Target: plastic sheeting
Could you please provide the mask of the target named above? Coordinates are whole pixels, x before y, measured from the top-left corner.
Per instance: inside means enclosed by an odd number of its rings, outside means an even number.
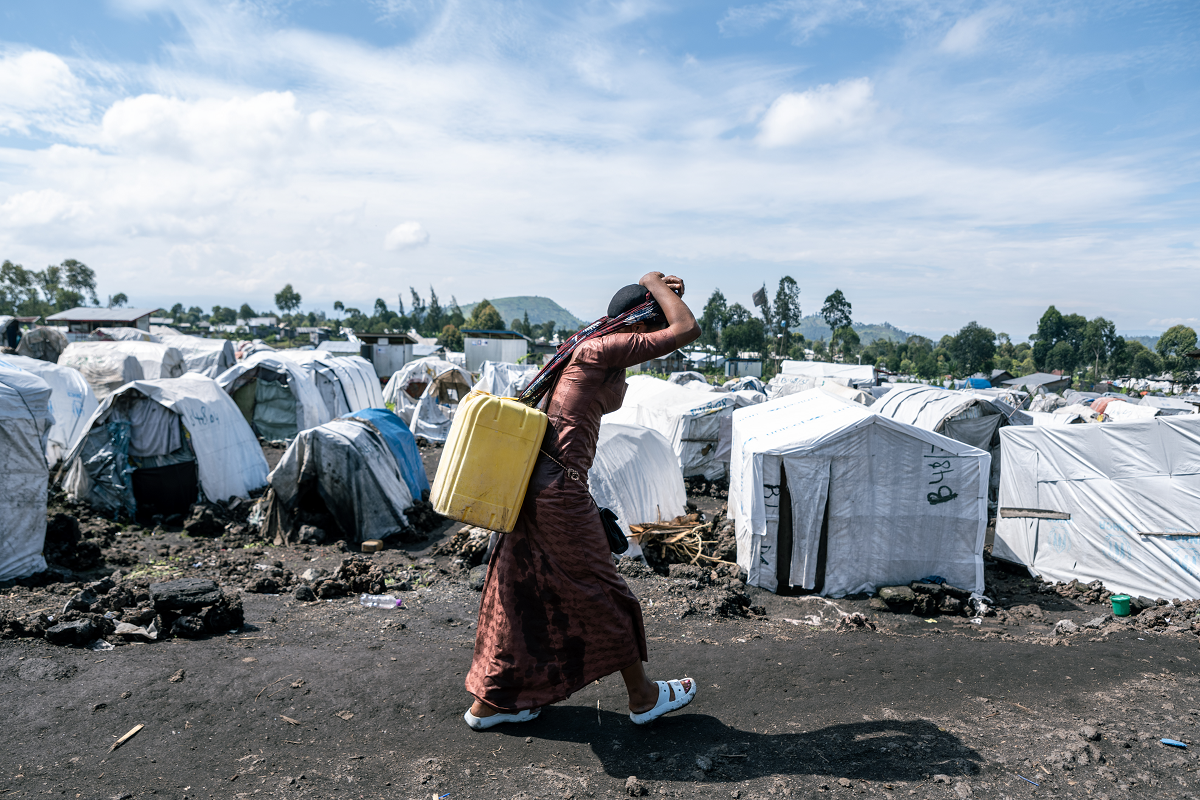
[[[45,452],[48,465],[52,467],[59,462],[85,428],[86,423],[99,404],[95,395],[79,371],[71,368],[23,356],[0,356],[0,366],[26,371],[37,375],[47,382],[52,391],[51,403],[54,423],[49,432]]]
[[[627,388],[621,409],[603,416],[603,422],[640,425],[657,431],[670,441],[685,477],[700,476],[712,481],[725,475],[727,466],[715,456],[719,442],[720,418],[732,414],[738,400],[730,393],[714,393],[676,385],[649,376],[631,376],[627,381]]]
[[[180,351],[174,347],[149,341],[129,340],[92,343],[104,347],[112,348],[117,352],[123,352],[134,356],[142,367],[143,377],[148,380],[154,380],[179,377],[185,373],[184,359]],[[126,328],[120,328],[114,330],[137,330]]]
[[[123,385],[132,381],[144,379],[145,375],[141,364],[133,354],[116,347],[116,343],[98,342],[77,342],[69,344],[59,357],[58,364],[78,370],[92,389],[98,401],[102,401]]]
[[[411,493],[414,498],[422,497],[432,489],[413,434],[393,412],[385,409],[372,408],[357,411],[347,416],[365,420],[373,424],[384,439],[396,460],[402,476]]]
[[[367,408],[384,408],[384,402],[378,377],[372,364],[360,356],[339,357],[327,355],[323,358],[315,359],[309,363],[309,368],[313,370],[315,381],[331,417],[343,416]]]
[[[385,388],[384,399],[401,419],[405,421],[414,435],[433,442],[445,442],[457,404],[471,390],[472,382],[470,374],[451,363],[437,358],[425,358],[410,362],[390,378]]]
[[[748,583],[776,591],[780,574],[792,585],[814,590],[823,579],[818,558],[822,538],[826,539],[822,594],[835,596],[874,591],[881,586],[905,584],[934,573],[962,588],[983,591],[982,555],[987,518],[987,486],[991,460],[987,453],[935,433],[884,417],[858,405],[815,390],[735,411],[729,506],[734,511],[739,565],[748,570]],[[784,474],[790,500],[781,517],[792,528],[791,557],[780,569],[779,544]]]
[[[1187,415],[1116,424],[1007,428],[1001,431],[1003,470],[1000,495],[1001,508],[1028,509],[1068,513],[1070,520],[1001,516],[997,523],[993,555],[1028,566],[1032,574],[1051,580],[1101,580],[1110,591],[1154,597],[1200,599],[1200,417]]]
[[[1135,404],[1114,398],[1101,398],[1092,402],[1090,407],[1096,414],[1103,414],[1105,422],[1113,422],[1122,423],[1146,420],[1159,415],[1161,409],[1148,405]]]
[[[43,570],[47,566],[42,553],[45,537],[49,474],[45,456],[46,444],[54,420],[51,409],[52,387],[37,375],[0,366],[0,452],[4,455],[3,480],[0,484],[0,581],[21,578]]]
[[[38,326],[26,332],[22,337],[16,349],[18,355],[29,357],[52,363],[58,363],[59,358],[69,343],[66,334],[55,328],[44,326]]]
[[[125,414],[114,415],[114,405],[121,396],[129,396],[129,401],[154,402],[176,415],[189,434],[189,443],[197,464],[199,488],[209,501],[224,501],[234,497],[245,497],[266,483],[268,469],[261,448],[238,407],[215,380],[195,374],[189,374],[179,378],[135,381],[106,398],[88,421],[87,430],[94,432],[131,415]],[[85,500],[91,492],[90,480],[80,458],[90,436],[83,436],[65,460],[70,470],[66,483],[67,491],[76,499]]]
[[[522,365],[505,362],[484,361],[480,369],[480,378],[473,388],[485,391],[497,397],[517,397],[540,371],[539,367],[532,365]]]
[[[147,331],[142,330],[136,327],[120,326],[122,327],[101,327],[92,331],[93,338],[97,341],[121,341],[154,342],[158,341],[157,337]]]
[[[281,358],[272,350],[247,356],[216,379],[218,384],[232,397],[241,397],[246,401],[243,410],[244,418],[255,426],[264,438],[273,441],[285,441],[291,439],[300,431],[318,426],[330,420],[330,415],[310,372],[301,364],[293,360]],[[259,383],[277,383],[286,388],[290,399],[282,393],[280,386],[258,386]],[[254,394],[247,398],[242,394],[251,383],[255,383]]]
[[[618,523],[628,538],[631,525],[669,520],[686,513],[686,493],[682,471],[669,441],[657,432],[643,426],[604,422],[600,426],[596,455],[588,475],[588,486],[597,505],[612,509],[618,517]],[[636,557],[641,551],[632,541],[628,557]]]
[[[292,519],[304,494],[316,491],[345,537],[352,542],[388,538],[409,527],[404,511],[412,506],[412,497],[395,458],[376,428],[363,419],[342,418],[299,433],[268,478],[272,489],[263,534],[281,543],[286,542],[292,526]]]
[[[161,342],[177,349],[183,357],[185,372],[195,372],[215,379],[225,371],[237,363],[233,343],[226,339],[207,339],[199,337],[182,335],[167,335],[158,337]]]
[[[876,372],[874,366],[811,361],[784,360],[781,364],[781,372],[785,374],[806,376],[819,378],[837,377],[854,384],[863,383],[873,385],[876,381]]]

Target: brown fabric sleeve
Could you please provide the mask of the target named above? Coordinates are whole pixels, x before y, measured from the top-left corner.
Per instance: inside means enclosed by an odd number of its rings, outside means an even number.
[[[609,369],[624,369],[668,354],[677,349],[674,335],[668,328],[660,331],[645,334],[616,332],[584,343],[576,350],[575,360],[584,363],[593,364]]]

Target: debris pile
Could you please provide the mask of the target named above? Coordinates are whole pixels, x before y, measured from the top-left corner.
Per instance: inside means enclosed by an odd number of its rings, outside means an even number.
[[[766,611],[761,607],[752,605],[743,576],[735,564],[719,564],[714,567],[679,563],[670,564],[668,577],[664,579],[661,575],[639,560],[631,558],[621,558],[617,565],[618,572],[627,578],[648,579],[654,582],[648,587],[639,587],[637,591],[644,603],[648,600],[652,608],[667,608],[680,618],[692,615],[732,618],[737,617],[764,616]]]
[[[470,569],[483,564],[490,542],[492,531],[482,528],[468,525],[464,525],[447,540],[434,548],[431,552],[435,555],[450,556],[452,565],[462,568]]]
[[[944,582],[939,583],[931,580],[913,581],[907,585],[883,587],[878,590],[878,598],[882,603],[873,604],[878,608],[899,613],[909,613],[924,617],[943,615],[958,615],[969,616],[975,614],[975,609],[970,602],[972,593]]]
[[[667,574],[670,564],[729,565],[736,567],[736,541],[732,521],[725,516],[727,506],[723,506],[706,521],[700,513],[691,513],[666,522],[630,525],[631,536],[639,543],[648,564],[661,574]]]

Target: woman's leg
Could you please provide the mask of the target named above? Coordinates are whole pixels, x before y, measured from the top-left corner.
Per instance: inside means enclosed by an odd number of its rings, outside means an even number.
[[[659,695],[659,688],[656,682],[650,680],[647,676],[641,661],[637,661],[620,671],[625,682],[629,698],[629,710],[635,713],[643,713],[653,708],[657,704]],[[685,691],[690,690],[692,683],[691,678],[686,678],[681,681]],[[668,685],[669,699],[674,700],[674,689]]]
[[[469,712],[476,717],[481,718],[489,717],[501,712],[496,708],[485,703],[477,698],[475,698]]]

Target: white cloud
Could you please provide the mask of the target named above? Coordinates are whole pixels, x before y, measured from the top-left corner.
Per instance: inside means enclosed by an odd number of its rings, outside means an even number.
[[[767,147],[787,146],[835,133],[844,133],[859,127],[869,120],[873,107],[873,87],[870,79],[866,77],[838,82],[834,85],[826,84],[804,92],[783,94],[774,101],[760,122],[758,142]]]
[[[56,55],[43,51],[28,51],[14,54],[6,54],[0,61],[0,133],[6,129],[28,134],[32,126],[36,126],[47,117],[77,109],[82,104],[79,96],[83,85],[72,73],[66,62]]]
[[[0,208],[0,214],[7,224],[18,227],[49,225],[53,223],[70,222],[91,214],[88,203],[73,199],[61,192],[51,189],[24,191],[9,197]]]
[[[962,18],[956,21],[939,44],[939,49],[945,52],[956,54],[967,54],[977,51],[993,23],[1005,12],[999,8],[990,8],[967,17]]]
[[[391,251],[407,250],[427,244],[429,240],[429,234],[417,221],[406,221],[397,225],[388,232],[384,239],[384,249]]]

